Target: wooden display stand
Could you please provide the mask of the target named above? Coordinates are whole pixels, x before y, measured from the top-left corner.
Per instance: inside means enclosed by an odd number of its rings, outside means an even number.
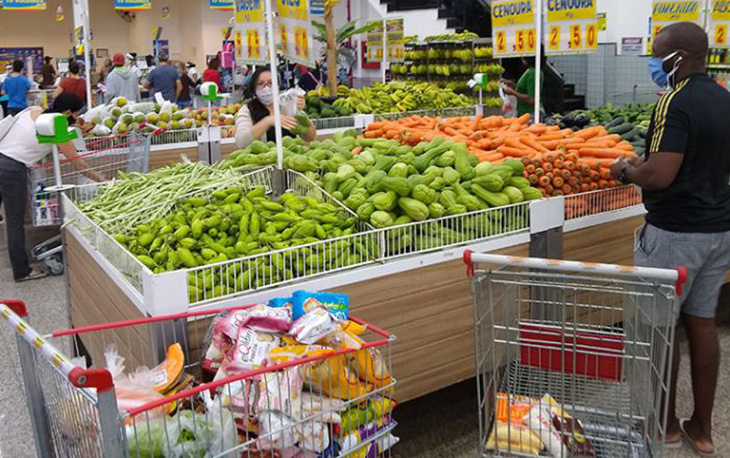
[[[451,385],[474,375],[474,331],[471,281],[466,275],[466,269],[462,261],[450,261],[353,284],[333,289],[350,295],[351,313],[395,334],[397,339],[392,348],[392,370],[398,381],[396,398],[401,401],[412,399]],[[66,243],[69,295],[72,323],[75,327],[141,318],[142,314],[115,283],[106,274],[89,252],[77,241],[74,232],[66,230]],[[564,235],[564,259],[632,265],[634,232],[643,222],[643,216],[636,216],[570,232]],[[116,342],[121,354],[140,364],[150,365],[149,336],[120,336]],[[524,256],[528,255],[528,244],[502,249],[497,253]]]
[[[176,163],[181,161],[183,156],[186,156],[190,161],[194,162],[198,161],[198,146],[193,147],[189,147],[169,149],[155,151],[151,151],[150,156],[150,170],[156,169]],[[221,154],[224,159],[233,151],[238,149],[235,144],[221,144]]]

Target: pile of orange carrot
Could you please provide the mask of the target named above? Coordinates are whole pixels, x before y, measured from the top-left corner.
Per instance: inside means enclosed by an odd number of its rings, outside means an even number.
[[[392,121],[385,120],[371,123],[364,132],[365,137],[396,139],[403,143],[413,145],[423,141],[429,141],[436,137],[444,137],[467,144],[469,151],[483,161],[497,163],[508,157],[521,158],[550,153],[572,154],[576,156],[576,164],[583,164],[602,173],[601,169],[609,167],[616,158],[634,156],[633,146],[618,135],[608,133],[604,127],[598,126],[589,127],[578,131],[540,124],[529,125],[530,115],[524,115],[517,118],[505,118],[500,116],[447,118],[414,116]]]

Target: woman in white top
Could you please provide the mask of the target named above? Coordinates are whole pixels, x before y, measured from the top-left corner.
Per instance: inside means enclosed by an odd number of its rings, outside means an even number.
[[[30,107],[17,114],[12,127],[0,141],[0,201],[4,204],[8,249],[15,281],[24,281],[38,279],[48,275],[39,268],[31,268],[25,246],[24,219],[28,197],[28,169],[52,151],[50,144],[39,144],[37,140],[35,119],[45,111],[40,107]],[[46,112],[61,113],[69,117],[69,125],[73,123],[83,107],[83,102],[75,95],[65,92],[54,99],[53,107]],[[100,182],[105,178],[88,169],[88,165],[78,156],[72,142],[59,144],[59,150],[67,159],[72,160],[75,167],[90,178]]]
[[[259,67],[254,73],[244,95],[251,100],[240,109],[236,116],[235,124],[236,128],[235,140],[237,147],[244,148],[255,140],[270,141],[275,141],[273,106],[274,94],[272,88],[271,73],[268,67]],[[281,115],[282,135],[292,137],[296,136],[290,131],[296,126],[296,121],[293,117]],[[304,140],[311,141],[316,137],[316,129],[312,123],[304,136]],[[305,105],[304,97],[300,97],[298,101],[298,109],[303,109]]]

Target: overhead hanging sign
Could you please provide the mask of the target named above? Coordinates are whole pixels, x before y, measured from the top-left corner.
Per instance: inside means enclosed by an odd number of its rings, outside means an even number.
[[[386,19],[386,38],[387,60],[390,62],[403,62],[405,57],[404,24],[404,19]]]
[[[232,10],[235,8],[235,4],[234,0],[209,0],[209,4],[211,9],[220,10]]]
[[[47,7],[47,0],[2,0],[2,8],[9,10],[23,10],[27,11],[40,10],[45,10]]]
[[[508,57],[534,55],[536,50],[536,29],[534,0],[495,0],[492,4],[491,17],[492,15],[493,51],[494,57]]]
[[[701,21],[702,0],[687,0],[675,1],[653,0],[652,4],[651,29],[651,42],[653,43],[658,32],[664,27],[670,24],[678,22],[694,22],[701,26],[703,25]]]
[[[595,0],[546,0],[546,15],[547,23],[545,41],[545,50],[548,55],[582,53],[593,51],[597,48],[598,21]]]
[[[377,24],[370,30],[366,34],[366,45],[367,49],[366,58],[369,63],[376,62],[383,62],[383,21],[377,21]]]
[[[730,25],[730,0],[712,0],[712,7],[710,11],[710,15],[708,25],[708,33],[710,41],[710,46],[715,47],[721,47],[726,48],[730,47],[730,40],[728,40],[728,29]]]
[[[266,43],[266,31],[263,0],[235,0],[235,22],[233,36],[235,47],[235,58],[237,63],[242,64],[266,64],[268,61],[268,55]]]
[[[323,0],[310,0],[310,14],[315,15],[324,15],[325,9],[325,1]]]
[[[312,38],[312,28],[309,10],[309,0],[281,0],[277,2],[278,24],[279,33],[284,57],[291,61],[305,65],[311,68],[315,68],[315,58],[314,41]]]
[[[114,0],[115,9],[122,10],[146,10],[151,9],[151,0]]]

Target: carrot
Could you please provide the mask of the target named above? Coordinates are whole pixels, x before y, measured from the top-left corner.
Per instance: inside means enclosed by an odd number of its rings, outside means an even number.
[[[542,134],[546,132],[548,127],[543,124],[535,124],[523,130],[526,132],[528,132],[536,134]]]
[[[520,158],[527,154],[531,152],[530,150],[516,148],[504,145],[497,147],[497,151],[507,156],[515,157]]]
[[[358,147],[353,148],[350,154],[354,156],[362,152],[363,148],[358,146]]]
[[[582,157],[578,162],[579,166],[582,164],[587,166],[587,168],[597,170],[601,167],[610,167],[614,160],[612,159],[601,158],[591,157]]]
[[[598,183],[594,182],[591,182],[589,185],[589,190],[592,191],[598,190]]]
[[[587,183],[583,183],[581,184],[580,185],[580,192],[588,192],[590,189],[589,185]]]
[[[634,148],[632,144],[625,140],[620,142],[615,145],[615,148],[633,152]]]
[[[601,167],[599,171],[600,177],[603,179],[607,180],[611,178],[611,173],[609,168],[605,167]]]
[[[565,135],[557,132],[556,133],[552,133],[546,134],[541,135],[536,138],[537,141],[545,141],[560,140],[565,138]]]
[[[563,178],[559,177],[554,177],[552,181],[553,185],[557,188],[559,188],[563,186],[564,182]]]
[[[584,147],[579,149],[580,155],[583,156],[589,156],[601,158],[615,158],[622,157],[625,152],[624,150],[612,148],[602,148]]]
[[[535,172],[536,168],[532,163],[525,165],[525,172],[529,174],[531,174]]]
[[[383,120],[378,122],[375,122],[371,123],[367,126],[367,130],[378,130],[382,128],[384,124]]]
[[[369,130],[364,133],[365,138],[379,138],[383,136],[383,131],[381,130]]]
[[[598,185],[599,189],[606,189],[608,186],[608,181],[603,179],[602,179],[598,181]]]
[[[508,127],[507,131],[510,132],[518,132],[522,130],[523,128],[523,124],[521,123],[514,123]]]
[[[543,186],[544,187],[550,185],[550,178],[546,176],[541,176],[543,177],[539,177],[538,182],[539,186]]]
[[[606,135],[591,138],[588,142],[589,143],[600,142],[613,142],[614,145],[622,140],[619,134],[608,134]]]
[[[559,169],[560,169],[563,167],[564,163],[563,159],[557,158],[553,163],[554,168]]]
[[[530,185],[537,185],[539,180],[538,176],[534,174],[529,174],[527,177],[528,181],[532,184]]]
[[[574,136],[580,138],[584,140],[588,140],[595,137],[599,135],[600,131],[600,126],[592,127],[583,129],[575,133]]]
[[[573,193],[573,189],[571,185],[567,184],[564,184],[561,189],[564,194],[567,195],[571,194]]]
[[[566,169],[571,171],[575,169],[576,165],[572,158],[565,158],[568,159],[563,162],[563,167]]]
[[[505,139],[504,144],[509,147],[520,149],[530,149],[529,147],[521,142],[519,137],[508,137],[506,138]]]
[[[537,151],[541,152],[546,153],[550,151],[549,149],[532,138],[528,136],[524,135],[520,137],[520,142],[525,145]]]
[[[528,123],[531,119],[531,115],[528,113],[527,113],[517,118],[517,123],[524,124]]]
[[[545,191],[551,196],[554,191],[554,189],[552,185],[548,185],[545,187]]]
[[[504,155],[498,152],[480,157],[481,162],[491,162],[493,163],[500,160],[504,158]]]

